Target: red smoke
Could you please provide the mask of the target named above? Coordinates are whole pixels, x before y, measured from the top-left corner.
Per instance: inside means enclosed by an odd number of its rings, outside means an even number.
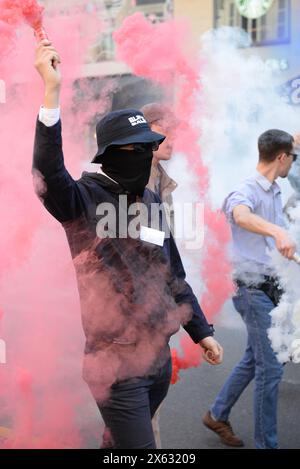
[[[28,24],[34,29],[42,25],[42,16],[44,9],[36,0],[22,0],[22,9],[23,15]]]
[[[11,28],[16,39],[10,45],[13,49],[13,54],[0,55],[1,76],[7,84],[7,102],[1,117],[0,133],[2,157],[0,163],[0,215],[3,227],[0,233],[0,297],[5,313],[2,336],[7,345],[7,364],[0,367],[0,425],[11,428],[9,439],[0,445],[6,448],[65,448],[84,446],[79,431],[80,423],[88,421],[90,438],[97,439],[96,446],[100,444],[100,420],[97,408],[81,375],[84,343],[75,275],[64,231],[58,223],[50,217],[34,194],[31,178],[32,151],[35,122],[43,97],[43,85],[33,66],[35,42],[31,30],[27,27],[20,28],[17,36],[15,29],[19,23],[15,22]],[[129,334],[141,331],[139,344],[134,355],[121,346],[111,348],[108,353],[93,353],[85,356],[85,368],[90,382],[94,379],[97,396],[103,397],[116,378],[124,379],[131,370],[138,376],[144,372],[160,349],[169,325],[176,330],[179,323],[190,312],[175,306],[165,326],[156,319],[157,333],[145,329],[143,323],[152,314],[151,305],[155,301],[162,303],[165,271],[158,274],[153,262],[148,262],[146,272],[139,284],[141,299],[146,317],[139,314],[138,300],[135,313],[137,324],[126,321],[121,311],[124,295],[115,295],[104,279],[95,275],[88,278],[91,296],[85,297],[89,309],[96,312],[89,319],[92,330],[115,327]],[[96,15],[87,15],[84,11],[67,16],[45,17],[46,28],[62,58],[63,85],[61,101],[65,162],[68,169],[76,180],[80,175],[82,159],[93,156],[86,153],[85,143],[86,123],[97,113],[102,114],[110,104],[105,92],[110,93],[112,85],[98,91],[98,101],[87,84],[76,83],[77,95],[74,101],[74,79],[80,75],[87,47],[93,43],[99,31],[99,22]],[[76,268],[80,269],[80,254],[76,260]],[[65,30],[73,40],[66,42]],[[118,271],[115,277],[120,282],[120,276]],[[77,97],[82,91],[83,99]]]
[[[1,0],[0,3],[1,12],[0,15],[1,20],[4,21],[13,26],[19,26],[24,20],[33,28],[42,24],[42,16],[44,9],[36,0]]]
[[[100,440],[100,421],[96,407],[82,378],[82,357],[84,345],[75,275],[63,230],[46,212],[34,193],[31,174],[33,142],[36,117],[43,98],[43,85],[33,65],[36,43],[31,29],[25,24],[25,19],[32,26],[41,19],[42,8],[34,1],[0,1],[0,78],[6,82],[6,103],[1,104],[0,125],[1,156],[0,165],[0,294],[2,311],[0,337],[6,344],[7,364],[0,364],[0,425],[12,429],[7,440],[1,442],[0,447],[11,448],[65,448],[78,447],[83,444],[79,431],[80,423],[89,419],[90,438]],[[87,47],[94,42],[101,28],[101,23],[97,16],[81,12],[45,18],[46,26],[62,58],[62,71],[64,79],[62,90],[62,106],[66,165],[75,178],[80,177],[82,161],[91,157],[86,151],[83,135],[86,130],[86,121],[94,116],[95,108],[101,113],[108,103],[101,93],[98,102],[94,102],[91,111],[88,100],[84,103],[84,115],[73,112],[73,80],[78,77],[86,55]],[[66,31],[73,40],[66,43]],[[83,107],[82,102],[77,102],[76,111]]]
[[[180,370],[187,369],[193,367],[198,367],[202,360],[201,354],[199,351],[199,346],[195,346],[194,343],[185,336],[182,336],[180,342],[181,354],[175,349],[171,349],[172,363],[172,371],[171,384],[175,384],[180,379],[179,374]]]
[[[199,145],[201,130],[197,125],[199,118],[198,102],[201,95],[200,75],[201,69],[201,62],[194,57],[187,57],[185,46],[190,40],[189,26],[186,22],[172,20],[159,24],[152,24],[145,19],[142,14],[137,13],[125,19],[121,27],[114,35],[117,47],[117,56],[131,67],[134,74],[144,77],[164,86],[166,97],[169,101],[176,89],[175,115],[182,121],[177,129],[176,142],[176,150],[185,155],[192,173],[196,174],[199,199],[205,201],[205,242],[203,250],[202,264],[199,270],[205,289],[201,302],[208,321],[212,321],[232,292],[231,271],[227,256],[227,245],[230,239],[230,232],[224,217],[219,211],[214,211],[206,195],[209,187],[209,174],[208,169],[201,160],[201,149]],[[179,358],[177,352],[173,351],[173,359],[174,371],[173,382],[175,382],[178,370],[198,366],[201,360],[202,349],[192,343],[188,337],[184,337],[181,342],[181,346],[183,355]]]
[[[42,17],[44,9],[36,0],[0,0],[0,35],[1,39],[0,48],[0,58],[2,58],[3,54],[10,51],[14,41],[16,38],[16,28],[20,27],[25,22],[29,24],[34,29],[41,27],[42,23]]]
[[[35,42],[31,30],[23,26],[25,18],[32,27],[41,19],[42,9],[33,1],[0,1],[0,77],[7,84],[7,103],[2,105],[0,132],[1,149],[0,172],[0,288],[1,306],[5,312],[2,321],[1,337],[7,342],[7,365],[0,365],[0,425],[13,428],[12,437],[2,446],[12,448],[55,448],[77,447],[81,445],[78,421],[83,414],[91,426],[97,409],[81,377],[81,366],[84,341],[80,319],[78,295],[72,263],[63,230],[45,211],[33,192],[31,177],[32,151],[35,121],[43,94],[42,83],[33,67]],[[186,42],[187,31],[184,25],[172,22],[155,26],[149,24],[140,16],[134,15],[126,24],[126,34],[120,30],[117,36],[119,51],[123,41],[126,52],[124,57],[136,73],[148,77],[169,89],[168,98],[173,93],[174,85],[178,86],[177,114],[183,120],[178,132],[178,149],[181,144],[199,181],[199,195],[205,193],[209,179],[207,169],[200,163],[198,142],[199,132],[196,127],[188,125],[195,111],[194,93],[199,92],[197,60],[187,60],[181,45]],[[87,48],[95,39],[100,29],[98,17],[81,11],[75,15],[45,18],[46,28],[61,56],[63,77],[62,100],[65,164],[75,178],[80,176],[82,160],[92,155],[87,155],[83,137],[88,119],[94,116],[95,111],[102,112],[110,105],[101,92],[97,101],[73,102],[73,80],[79,76]],[[222,219],[218,220],[210,209],[207,214],[208,233],[206,237],[205,261],[201,272],[207,288],[217,290],[218,296],[211,304],[204,299],[205,312],[210,317],[217,312],[226,295],[226,268],[225,253],[226,229]],[[200,359],[200,348],[189,343],[188,347],[182,342],[184,356],[178,362],[179,367],[197,366]],[[110,384],[115,376],[114,368],[118,364],[104,362],[101,371]],[[142,349],[139,362],[148,357],[152,350]],[[215,270],[217,270],[223,283],[216,288]],[[66,30],[73,41],[66,41]],[[207,291],[207,298],[217,292]],[[212,259],[219,262],[215,268]],[[99,419],[98,415],[95,419],[95,428]]]

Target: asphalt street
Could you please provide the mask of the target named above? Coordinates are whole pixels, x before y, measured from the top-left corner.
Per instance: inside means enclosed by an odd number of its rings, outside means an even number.
[[[224,347],[225,354],[223,364],[219,366],[211,366],[205,363],[198,368],[182,371],[180,381],[175,385],[171,385],[168,395],[161,408],[160,424],[162,444],[163,449],[226,449],[227,447],[221,444],[217,436],[202,425],[202,417],[206,412],[234,366],[242,357],[246,342],[246,336],[244,326],[238,314],[234,310],[230,301],[216,324],[216,337]],[[288,364],[285,368],[284,376],[280,389],[278,416],[279,438],[280,448],[287,449],[300,448],[300,365]],[[87,388],[84,384],[82,389],[85,395],[84,406],[79,406],[77,423],[82,439],[80,447],[85,448],[100,448],[103,426],[98,409]],[[233,409],[230,420],[235,431],[245,442],[245,448],[254,449],[253,434],[253,382],[245,391]],[[0,420],[0,441],[13,435],[9,418]],[[175,346],[177,340],[177,336],[171,340]]]
[[[226,449],[215,434],[204,427],[201,420],[213,401],[232,369],[242,356],[245,348],[246,340],[245,328],[239,315],[235,311],[231,302],[228,302],[216,325],[216,337],[223,346],[225,351],[223,364],[219,366],[211,366],[205,363],[198,368],[181,371],[181,380],[175,385],[171,385],[168,395],[162,406],[160,418],[160,424],[162,445],[163,449]],[[300,448],[300,365],[286,364],[284,376],[280,386],[278,415],[279,443],[281,449],[291,449]],[[233,409],[230,420],[235,432],[244,440],[245,448],[254,449],[253,434],[253,382],[245,391]],[[82,428],[83,446],[92,448],[99,447],[102,429],[100,417],[93,400],[81,413],[80,426]],[[177,340],[176,335],[172,341],[175,346]]]
[[[223,346],[225,351],[224,363],[220,366],[214,367],[204,364],[197,369],[192,369],[181,372],[182,379],[175,385],[171,387],[162,409],[160,421],[162,444],[165,449],[222,449],[226,448],[214,433],[204,427],[201,420],[207,410],[232,369],[242,356],[246,341],[246,335],[243,328],[216,327],[216,336]],[[285,368],[284,377],[280,387],[279,407],[278,412],[279,442],[280,448],[300,448],[300,422],[299,418],[300,406],[300,365],[288,364]],[[235,432],[245,441],[245,447],[250,449],[254,448],[253,435],[253,383],[245,391],[233,409],[230,420]]]

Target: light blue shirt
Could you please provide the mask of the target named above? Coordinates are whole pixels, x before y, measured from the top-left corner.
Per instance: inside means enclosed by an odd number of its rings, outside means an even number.
[[[231,225],[232,235],[231,256],[235,272],[234,277],[249,281],[252,277],[255,282],[260,275],[270,275],[274,274],[271,264],[270,250],[276,249],[274,238],[252,233],[238,226],[235,222],[233,216],[233,209],[238,205],[246,205],[255,214],[267,221],[280,226],[285,227],[284,215],[283,211],[280,186],[275,182],[271,183],[270,181],[258,172],[249,177],[237,186],[235,190],[228,195],[223,204],[223,210],[227,218]]]

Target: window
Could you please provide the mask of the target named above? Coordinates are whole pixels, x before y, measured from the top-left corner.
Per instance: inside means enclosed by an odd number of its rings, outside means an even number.
[[[151,22],[154,23],[159,23],[164,21],[165,19],[164,13],[162,12],[157,12],[155,13],[149,13],[151,14],[145,13],[146,18]]]
[[[230,5],[230,19],[229,17],[230,21],[228,22],[230,22],[230,26],[234,26],[234,16],[235,10],[234,5],[232,2]]]
[[[136,11],[140,11],[153,23],[159,23],[164,21],[172,15],[173,9],[173,0],[136,0],[135,5],[131,2],[122,0],[103,0],[103,4],[107,7],[106,8],[103,14],[103,22],[106,26],[102,33],[99,37],[96,44],[91,49],[91,60],[95,62],[107,61],[111,61],[115,59],[115,45],[113,39],[113,31],[119,26],[121,21],[128,15]]]
[[[229,26],[240,27],[249,33],[252,39],[252,46],[260,46],[281,44],[290,42],[291,4],[291,0],[275,0],[271,8],[266,15],[254,20],[241,16],[235,4],[235,0],[214,0],[214,27]]]
[[[136,0],[136,6],[150,5],[153,4],[161,3],[165,3],[165,0]]]

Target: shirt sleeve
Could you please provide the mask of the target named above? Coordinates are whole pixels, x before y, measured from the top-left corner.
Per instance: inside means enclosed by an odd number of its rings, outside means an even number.
[[[50,109],[41,106],[39,112],[39,121],[43,123],[46,127],[51,127],[58,123],[60,119],[60,108]]]
[[[246,186],[229,194],[229,195],[224,201],[222,209],[227,219],[230,223],[234,223],[233,212],[234,208],[239,205],[244,205],[250,208],[250,210],[254,213],[257,206],[257,203],[254,194],[250,192]]]
[[[61,223],[77,219],[81,215],[84,210],[84,206],[79,186],[66,169],[65,165],[62,145],[61,124],[60,120],[55,124],[49,127],[37,119],[33,159],[33,179],[36,192],[46,209]]]

